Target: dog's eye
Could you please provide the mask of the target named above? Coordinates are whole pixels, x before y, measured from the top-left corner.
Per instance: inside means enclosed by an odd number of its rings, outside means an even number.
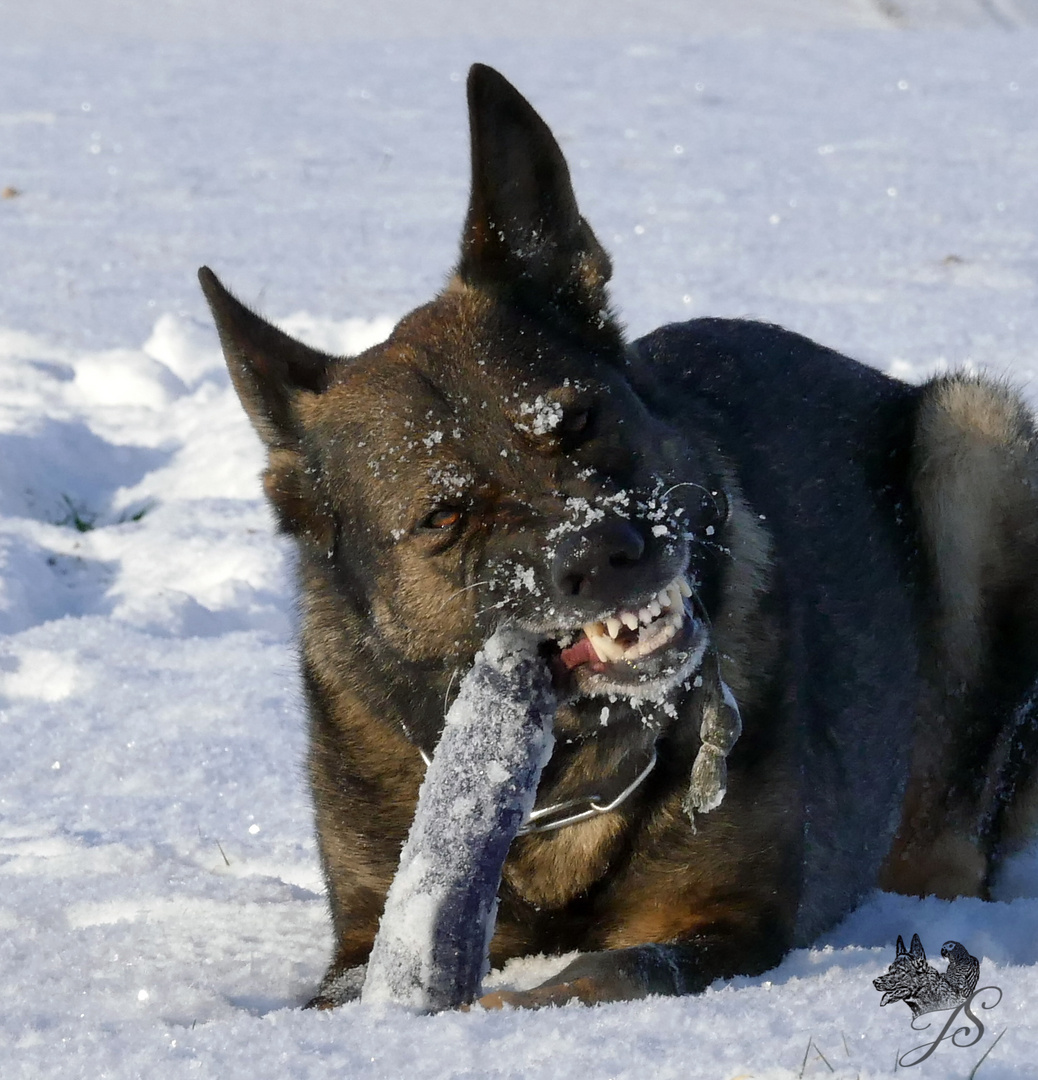
[[[463,517],[462,511],[455,508],[441,508],[429,514],[421,523],[421,528],[435,530],[448,530],[459,524]]]

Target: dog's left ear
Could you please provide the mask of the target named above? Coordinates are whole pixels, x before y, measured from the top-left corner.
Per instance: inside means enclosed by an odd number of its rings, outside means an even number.
[[[458,274],[467,284],[509,293],[517,299],[589,321],[592,326],[607,319],[605,286],[613,270],[608,256],[578,210],[566,161],[548,126],[519,92],[493,68],[477,64],[470,69],[468,87],[472,164],[472,185]]]
[[[283,530],[301,536],[308,536],[318,547],[327,551],[333,540],[333,522],[309,496],[313,485],[305,478],[297,404],[302,395],[323,393],[336,359],[296,341],[248,309],[229,292],[206,266],[199,270],[199,281],[212,311],[231,378],[245,411],[268,449],[268,464],[263,475],[264,488]]]
[[[270,451],[296,448],[300,439],[292,404],[299,391],[319,393],[326,388],[329,372],[336,359],[293,339],[251,311],[231,294],[208,267],[202,267],[197,275],[213,315],[226,361],[237,393],[254,427]]]

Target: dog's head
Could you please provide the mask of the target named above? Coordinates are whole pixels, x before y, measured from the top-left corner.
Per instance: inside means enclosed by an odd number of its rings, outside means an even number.
[[[708,622],[696,592],[721,541],[728,509],[718,467],[705,446],[698,446],[653,415],[630,383],[626,346],[605,294],[611,262],[577,209],[564,157],[546,125],[515,89],[493,70],[477,65],[469,75],[473,186],[458,267],[441,295],[403,319],[387,341],[354,358],[331,358],[288,338],[237,302],[207,269],[199,275],[216,320],[235,386],[270,455],[265,487],[284,527],[301,541],[304,575],[316,575],[335,591],[339,623],[364,651],[393,663],[464,668],[495,625],[508,618],[542,635],[559,680],[574,697],[662,698],[693,676],[708,644]]]
[[[883,1006],[898,1001],[906,1001],[917,996],[924,979],[923,974],[928,965],[921,941],[917,933],[912,938],[911,948],[906,950],[901,936],[897,938],[896,955],[885,974],[873,980],[874,989],[884,993],[879,1005]]]

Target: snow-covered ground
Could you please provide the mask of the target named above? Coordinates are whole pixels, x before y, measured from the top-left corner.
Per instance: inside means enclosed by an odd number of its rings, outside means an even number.
[[[1023,855],[1002,878],[1000,903],[916,901],[876,893],[817,949],[793,954],[767,979],[741,979],[696,998],[528,1013],[414,1016],[357,1005],[321,1015],[297,1009],[321,976],[330,943],[302,770],[302,707],[293,654],[291,562],[259,494],[260,449],[231,391],[193,274],[202,262],[292,331],[335,351],[356,351],[439,286],[454,255],[468,181],[463,76],[472,59],[500,66],[547,116],[569,156],[584,211],[615,257],[615,295],[633,333],[693,314],[747,315],[780,322],[910,380],[947,365],[973,364],[1010,377],[1038,405],[1038,28],[1038,4],[1026,0],[748,1],[738,4],[520,3],[510,24],[500,4],[407,4],[344,15],[333,3],[163,4],[16,0],[0,11],[0,365],[0,1076],[25,1077],[578,1077],[888,1076],[898,1055],[929,1036],[911,1032],[904,1007],[881,1008],[871,980],[887,968],[897,935],[918,931],[932,956],[951,937],[982,958],[981,979],[1005,992],[975,1048],[940,1047],[917,1071],[923,1077],[965,1077],[1005,1029],[977,1076],[1038,1076],[1038,850]]]

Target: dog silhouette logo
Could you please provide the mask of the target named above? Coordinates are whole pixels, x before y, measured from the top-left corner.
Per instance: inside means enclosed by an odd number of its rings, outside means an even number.
[[[939,1035],[932,1041],[913,1048],[897,1059],[902,1068],[919,1064],[933,1053],[941,1042],[947,1039],[954,1045],[962,1048],[976,1045],[984,1035],[984,1026],[974,1010],[975,1005],[986,1011],[994,1008],[1001,1002],[1002,990],[994,985],[978,989],[980,962],[958,941],[946,941],[941,948],[941,956],[949,962],[943,973],[928,962],[919,934],[913,934],[910,947],[906,950],[902,936],[897,937],[896,954],[886,973],[873,980],[874,989],[883,993],[880,1006],[903,1001],[912,1013],[911,1027],[918,1032],[930,1028],[929,1021],[918,1025],[916,1021],[927,1014],[952,1010]],[[961,1014],[963,1019],[962,1026],[954,1027]]]
[[[924,1014],[953,1008],[968,1001],[975,991],[979,979],[980,963],[961,943],[954,941],[945,942],[941,949],[941,956],[949,960],[948,969],[943,974],[928,963],[919,934],[913,934],[910,948],[906,950],[901,935],[897,940],[896,956],[887,973],[873,981],[874,988],[883,992],[881,1007],[901,1000],[909,1007],[914,1018]]]

